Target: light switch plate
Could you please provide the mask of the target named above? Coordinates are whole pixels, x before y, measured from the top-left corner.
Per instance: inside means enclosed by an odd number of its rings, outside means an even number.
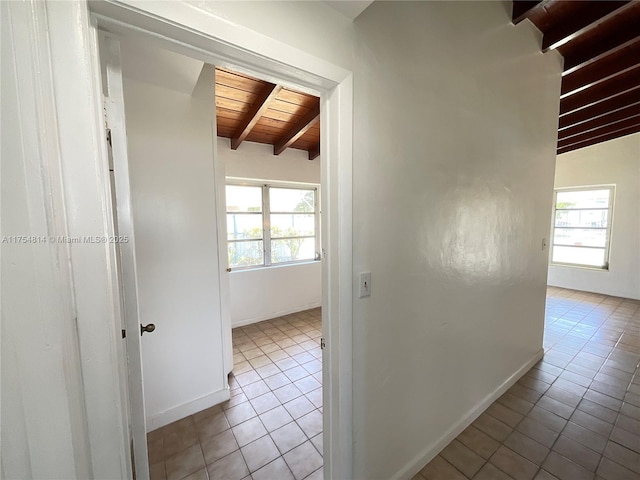
[[[359,293],[359,298],[367,297],[371,295],[371,272],[360,272]]]

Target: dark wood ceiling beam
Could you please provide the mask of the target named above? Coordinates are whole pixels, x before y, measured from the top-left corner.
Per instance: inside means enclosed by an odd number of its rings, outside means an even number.
[[[622,94],[579,110],[560,116],[559,125],[560,129],[581,123],[597,117],[611,113],[615,111],[635,104],[640,102],[640,85],[639,87]]]
[[[231,148],[235,151],[246,138],[268,108],[271,101],[275,98],[282,88],[281,86],[269,83],[264,86],[258,96],[238,126],[231,139]]]
[[[615,52],[598,61],[592,63],[567,75],[563,76],[562,81],[561,94],[563,95],[588,85],[592,85],[640,64],[640,36],[635,41],[626,45],[626,47]]]
[[[604,81],[592,87],[583,90],[561,99],[560,104],[560,114],[562,115],[588,106],[607,99],[636,88],[640,85],[640,66]]]
[[[280,155],[285,149],[289,147],[310,129],[320,118],[320,111],[319,104],[318,104],[304,116],[274,145],[274,155]]]
[[[558,148],[562,148],[569,145],[586,141],[590,139],[599,137],[622,130],[625,130],[636,126],[640,126],[640,116],[636,116],[623,121],[619,122],[576,135],[569,137],[558,139]]]
[[[564,69],[567,73],[584,67],[609,55],[614,54],[617,50],[625,48],[628,44],[635,41],[640,34],[640,24],[637,20],[640,13],[640,2],[634,2],[625,8],[627,15],[611,19],[601,24],[599,28],[590,35],[584,35],[560,47],[559,51],[564,56]]]
[[[640,102],[627,108],[620,109],[616,111],[566,128],[559,130],[559,138],[562,139],[593,130],[622,121],[629,118],[640,116]]]
[[[319,156],[320,154],[320,146],[319,144],[317,145],[308,151],[308,156],[309,160],[313,160]]]
[[[630,2],[624,1],[602,1],[600,2],[584,2],[584,9],[582,15],[577,15],[561,23],[556,27],[544,32],[542,47],[543,53],[554,49],[580,36],[596,31],[601,25],[610,21],[616,21],[627,13]]]
[[[512,3],[512,23],[516,25],[528,18],[542,11],[548,4],[553,2],[553,0],[514,0]]]
[[[557,153],[558,155],[589,146],[618,138],[640,132],[640,124],[636,125],[638,126],[631,127],[617,131],[604,135],[597,137],[592,138],[585,141],[576,143],[557,149]]]

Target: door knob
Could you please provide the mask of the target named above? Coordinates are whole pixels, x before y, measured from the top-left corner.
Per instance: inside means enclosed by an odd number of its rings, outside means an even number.
[[[155,325],[152,323],[149,324],[145,326],[141,325],[140,324],[141,335],[141,337],[144,332],[151,333],[155,330]]]

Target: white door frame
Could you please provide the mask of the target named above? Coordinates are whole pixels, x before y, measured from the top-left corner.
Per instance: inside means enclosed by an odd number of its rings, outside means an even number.
[[[352,76],[350,72],[271,38],[193,8],[180,2],[145,2],[106,0],[89,4],[100,28],[122,35],[152,36],[165,47],[215,65],[228,66],[238,70],[306,89],[321,96],[322,140],[321,190],[323,201],[322,222],[322,243],[327,255],[323,262],[323,335],[327,343],[323,358],[324,389],[324,466],[325,478],[349,479],[352,474],[352,294],[353,288],[352,251]]]
[[[140,328],[137,270],[133,214],[132,208],[124,106],[124,94],[121,65],[120,44],[118,40],[105,35],[102,40],[102,57],[105,67],[105,111],[107,127],[110,132],[112,147],[113,188],[112,192],[114,209],[113,217],[117,219],[113,226],[118,239],[117,247],[118,263],[118,290],[122,298],[122,309],[123,331],[127,333],[124,340],[126,346],[122,361],[126,363],[120,371],[127,375],[128,381],[124,381],[128,400],[129,414],[128,420],[134,457],[134,470],[138,478],[145,478],[149,475],[148,452],[146,438],[147,429],[145,415],[130,415],[134,412],[144,412],[141,344],[139,332]],[[120,243],[120,237],[128,239]]]
[[[107,238],[113,235],[113,225],[109,170],[95,29],[90,28],[90,17],[86,2],[47,2],[25,0],[2,7],[14,22],[2,33],[10,38],[10,56],[14,61],[18,111],[14,116],[21,133],[20,143],[26,178],[48,194],[42,196],[35,186],[28,200],[33,207],[33,226],[36,219],[46,225],[33,232],[48,232],[48,251],[55,252],[55,257],[39,255],[40,269],[32,289],[41,298],[44,290],[60,296],[59,302],[41,303],[52,308],[46,313],[47,321],[35,326],[51,360],[59,363],[65,374],[53,390],[48,384],[37,385],[22,378],[28,396],[44,395],[52,400],[66,398],[69,403],[53,402],[50,410],[43,410],[41,401],[33,404],[28,416],[18,420],[28,426],[29,441],[21,444],[28,449],[10,466],[37,476],[55,475],[70,478],[114,479],[131,477],[127,407],[121,368],[122,346],[118,286],[116,282],[115,244],[106,242],[86,243],[84,237]],[[55,428],[45,433],[51,415],[58,417]],[[66,449],[44,445],[42,439],[66,445]],[[54,343],[52,331],[64,336],[64,344]],[[50,319],[63,318],[61,331]]]

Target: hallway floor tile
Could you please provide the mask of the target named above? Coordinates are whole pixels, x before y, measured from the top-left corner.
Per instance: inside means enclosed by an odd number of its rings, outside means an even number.
[[[548,287],[544,343],[545,357],[526,374],[416,475],[412,480],[445,480],[454,479],[499,480],[640,480],[640,301]]]

